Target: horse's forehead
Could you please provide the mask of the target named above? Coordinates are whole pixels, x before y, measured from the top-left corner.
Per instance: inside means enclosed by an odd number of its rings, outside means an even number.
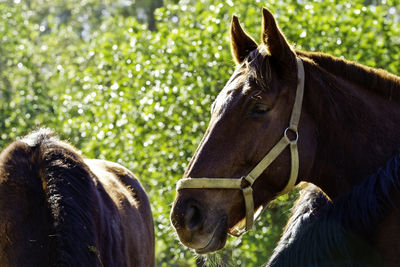
[[[220,92],[214,102],[214,110],[217,111],[217,110],[221,111],[225,109],[232,101],[233,100],[239,97],[243,96],[243,95],[245,88],[247,88],[245,79],[242,76],[240,72],[236,71],[235,72],[231,78],[226,85]]]
[[[267,70],[262,68],[264,59],[266,55],[265,49],[262,47],[258,49],[253,51],[252,51],[248,58],[246,62],[236,68],[236,69],[223,89],[221,90],[213,104],[213,111],[218,111],[219,113],[226,108],[229,104],[233,102],[239,98],[249,94],[252,89],[254,84],[260,84],[256,81],[261,78],[267,78],[268,80]]]

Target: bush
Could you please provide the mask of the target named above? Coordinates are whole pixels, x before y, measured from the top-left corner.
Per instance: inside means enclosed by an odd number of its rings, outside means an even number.
[[[229,25],[232,14],[237,14],[248,32],[255,37],[260,35],[261,12],[264,2],[247,0],[238,2],[217,0],[183,0],[176,4],[169,0],[155,12],[156,30],[152,31],[131,16],[122,15],[120,8],[108,13],[104,7],[96,6],[96,1],[85,1],[68,0],[61,6],[52,2],[28,1],[0,2],[1,17],[0,24],[3,34],[0,43],[1,62],[0,69],[0,147],[39,126],[50,127],[81,150],[86,157],[105,158],[125,165],[139,176],[149,195],[155,219],[157,266],[191,266],[195,264],[194,254],[179,244],[169,222],[169,214],[175,193],[175,183],[182,175],[206,128],[209,117],[210,105],[233,71],[234,67],[229,45]],[[382,67],[396,74],[400,73],[400,29],[399,20],[400,4],[396,1],[388,1],[384,4],[372,1],[279,1],[275,0],[268,3],[289,41],[295,42],[297,48],[314,51],[318,50],[376,67]],[[278,239],[296,193],[274,202],[257,224],[256,229],[241,238],[230,238],[225,249],[209,258],[209,265],[220,257],[222,265],[237,266],[259,266],[267,260]]]

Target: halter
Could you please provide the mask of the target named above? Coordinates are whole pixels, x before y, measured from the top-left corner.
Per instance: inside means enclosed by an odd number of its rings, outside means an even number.
[[[219,189],[238,189],[242,191],[244,199],[246,211],[246,225],[244,230],[236,228],[230,231],[230,235],[239,236],[252,228],[255,219],[257,219],[261,212],[256,215],[254,215],[253,193],[252,186],[255,181],[264,171],[282,152],[289,144],[291,155],[291,171],[289,180],[284,189],[277,194],[277,196],[285,194],[291,190],[295,184],[297,179],[299,167],[299,160],[297,144],[299,135],[298,132],[298,123],[300,118],[304,88],[304,83],[305,77],[303,64],[301,59],[296,56],[298,72],[298,82],[295,101],[291,115],[289,126],[284,131],[283,136],[255,167],[247,175],[240,178],[185,178],[178,181],[177,186],[177,190],[189,188],[194,189],[202,189],[206,188]],[[291,132],[295,134],[295,138],[291,140],[288,136],[288,132]]]

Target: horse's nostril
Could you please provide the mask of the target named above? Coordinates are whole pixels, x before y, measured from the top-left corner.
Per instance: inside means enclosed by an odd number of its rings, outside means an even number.
[[[185,227],[190,231],[195,231],[201,228],[202,220],[202,215],[200,210],[197,206],[193,205],[189,205],[186,211],[185,218]]]

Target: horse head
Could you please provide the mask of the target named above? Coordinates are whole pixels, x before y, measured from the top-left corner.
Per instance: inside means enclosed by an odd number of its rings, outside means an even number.
[[[241,27],[237,17],[233,16],[231,24],[231,51],[236,64],[235,71],[212,105],[210,123],[202,140],[188,166],[183,178],[178,185],[178,191],[171,214],[171,220],[182,243],[200,253],[207,253],[224,247],[228,233],[235,235],[240,234],[239,225],[245,225],[248,231],[251,227],[254,213],[280,194],[285,193],[298,181],[297,176],[306,176],[312,167],[313,157],[316,147],[312,121],[306,112],[302,111],[302,91],[304,87],[304,72],[302,64],[278,27],[273,16],[267,9],[263,9],[263,24],[260,44],[256,43]]]

